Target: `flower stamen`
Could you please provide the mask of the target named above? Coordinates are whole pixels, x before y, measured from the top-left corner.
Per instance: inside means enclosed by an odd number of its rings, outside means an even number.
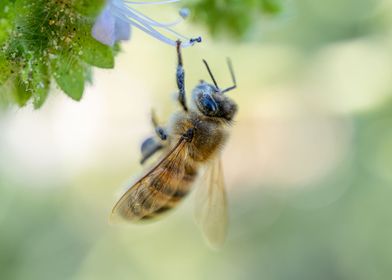
[[[120,13],[122,12],[120,11],[128,12],[128,14],[131,18],[132,17],[134,16],[139,18],[140,21],[143,17],[143,21],[144,20],[146,24],[155,26],[160,27],[168,27],[177,25],[183,21],[185,20],[182,18],[180,18],[172,22],[166,23],[160,23],[154,20],[138,11],[129,6],[117,6],[115,3],[114,5],[115,7],[119,9]]]
[[[170,0],[146,2],[141,2],[125,0],[108,0],[108,3],[101,16],[97,20],[93,28],[93,37],[105,44],[112,45],[117,41],[123,40],[125,32],[130,33],[129,26],[133,26],[143,31],[157,39],[175,47],[176,45],[176,40],[181,39],[184,41],[182,47],[190,46],[197,42],[201,42],[201,37],[193,38],[189,38],[177,32],[171,28],[183,22],[189,15],[189,10],[183,7],[179,12],[180,18],[174,21],[166,23],[160,23],[131,7],[131,5],[159,5],[177,2],[181,0]],[[173,39],[163,33],[170,33],[176,37]],[[115,34],[121,34],[124,35],[120,37]],[[125,29],[126,25],[128,25],[128,29]]]

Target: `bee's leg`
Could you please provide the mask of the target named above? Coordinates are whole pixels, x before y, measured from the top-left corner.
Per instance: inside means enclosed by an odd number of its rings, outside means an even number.
[[[164,141],[167,140],[168,136],[168,135],[165,129],[159,125],[158,121],[157,120],[156,115],[154,110],[152,110],[151,113],[151,120],[156,134],[160,139]]]
[[[183,63],[181,51],[181,42],[179,39],[177,42],[177,53],[178,61],[176,75],[177,84],[179,92],[178,99],[184,111],[188,111],[188,108],[186,104],[185,87],[185,75],[183,67]]]
[[[147,138],[142,144],[141,147],[142,158],[140,162],[142,164],[149,158],[154,155],[154,154],[166,146],[165,142],[168,138],[168,134],[164,128],[160,126],[157,120],[156,115],[154,110],[152,110],[151,113],[151,121],[153,125],[155,132],[159,139],[158,140],[155,136]]]
[[[142,157],[140,161],[141,164],[144,164],[145,161],[165,146],[160,143],[159,143],[155,137],[149,137],[142,143],[141,147],[141,151]]]

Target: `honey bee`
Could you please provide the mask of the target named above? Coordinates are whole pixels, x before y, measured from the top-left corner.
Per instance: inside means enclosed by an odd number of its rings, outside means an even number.
[[[224,94],[238,87],[231,62],[228,59],[228,65],[232,79],[234,85],[223,90],[219,88],[207,62],[203,61],[214,84],[208,83],[202,80],[193,90],[191,104],[187,107],[185,92],[183,60],[181,53],[181,42],[177,41],[177,55],[178,61],[176,75],[178,90],[178,101],[183,109],[173,115],[170,124],[165,128],[159,125],[154,114],[152,116],[152,122],[157,136],[149,138],[143,142],[141,149],[142,155],[141,164],[158,151],[162,151],[162,156],[143,176],[122,195],[113,208],[111,218],[121,218],[133,222],[149,220],[175,207],[190,191],[200,171],[204,169],[203,181],[198,191],[196,208],[196,219],[207,240],[212,246],[217,247],[222,245],[226,235],[227,223],[227,203],[220,155],[223,147],[229,135],[229,129],[237,110],[237,104]]]

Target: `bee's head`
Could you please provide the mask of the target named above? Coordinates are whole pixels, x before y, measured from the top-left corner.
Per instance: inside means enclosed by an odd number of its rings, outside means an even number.
[[[235,102],[225,95],[225,93],[231,90],[236,88],[236,81],[233,70],[230,60],[228,60],[228,64],[233,81],[234,85],[226,89],[222,90],[219,88],[211,71],[206,61],[203,60],[212,79],[215,84],[210,84],[204,81],[200,81],[200,83],[193,89],[192,94],[193,105],[204,115],[210,117],[222,118],[228,121],[232,120],[237,111],[237,106]]]

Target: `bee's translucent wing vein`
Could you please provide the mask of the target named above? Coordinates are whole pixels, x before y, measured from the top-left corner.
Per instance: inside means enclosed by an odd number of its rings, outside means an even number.
[[[186,151],[185,147],[187,142],[181,138],[175,146],[149,171],[139,180],[126,191],[117,202],[113,208],[111,216],[111,220],[115,220],[115,218],[120,217],[127,220],[133,221],[137,221],[153,213],[163,207],[170,200],[172,195],[176,192],[176,189],[169,187],[177,184],[170,183],[176,180],[181,180],[184,173],[184,168],[182,162],[186,156]]]
[[[219,248],[223,245],[226,235],[228,222],[227,205],[227,200],[224,183],[221,161],[219,157],[217,157],[211,162],[209,162],[207,168],[198,188],[196,196],[195,218],[205,237],[210,245],[215,248]]]

